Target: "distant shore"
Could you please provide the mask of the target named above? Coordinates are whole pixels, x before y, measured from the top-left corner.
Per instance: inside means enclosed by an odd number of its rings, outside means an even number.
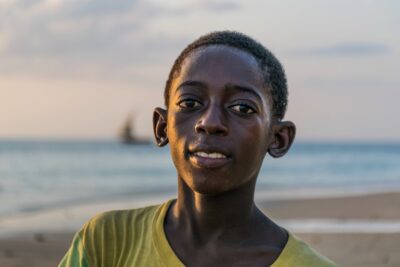
[[[369,266],[400,266],[400,255],[397,250],[400,243],[400,233],[394,228],[393,232],[383,232],[374,233],[373,230],[367,233],[361,233],[357,230],[353,233],[341,233],[340,222],[359,221],[372,223],[377,222],[390,222],[395,223],[400,221],[400,211],[397,203],[400,203],[400,193],[387,193],[365,194],[361,195],[314,199],[280,200],[268,200],[258,201],[258,206],[273,219],[284,224],[293,221],[300,223],[309,220],[328,222],[332,220],[338,224],[337,232],[326,233],[322,230],[314,231],[310,227],[303,231],[297,232],[293,229],[294,233],[325,255],[337,262],[342,266],[362,267]],[[64,254],[69,246],[74,233],[80,226],[73,229],[75,225],[81,225],[82,213],[98,213],[93,205],[86,209],[81,207],[80,212],[75,214],[73,210],[66,210],[47,214],[47,217],[32,219],[33,222],[47,226],[48,231],[38,227],[29,232],[20,231],[17,235],[0,237],[0,266],[5,267],[17,266],[46,267],[55,266]],[[97,209],[128,208],[128,203],[121,202],[117,203],[112,203],[107,206],[101,205]],[[58,216],[64,216],[66,219],[62,227],[52,227],[52,220]],[[0,229],[4,230],[11,221],[7,222],[3,220],[0,224]],[[143,200],[140,204],[146,205],[158,200]],[[290,227],[286,227],[291,231]]]

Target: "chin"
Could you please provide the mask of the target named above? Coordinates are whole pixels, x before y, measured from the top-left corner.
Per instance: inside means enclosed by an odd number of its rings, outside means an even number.
[[[230,183],[229,180],[219,179],[221,178],[212,177],[208,176],[206,177],[202,176],[204,177],[191,177],[190,181],[184,183],[194,192],[205,195],[216,195],[223,194],[234,189],[235,188],[234,184]]]
[[[198,186],[191,189],[195,192],[202,195],[206,195],[213,196],[220,195],[230,190],[222,190],[218,188],[212,188],[205,186]]]

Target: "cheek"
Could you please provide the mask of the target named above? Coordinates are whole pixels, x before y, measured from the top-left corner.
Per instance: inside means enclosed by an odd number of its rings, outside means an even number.
[[[268,120],[262,118],[258,118],[251,121],[239,122],[235,124],[237,124],[234,128],[237,130],[231,134],[239,136],[237,138],[243,139],[248,147],[254,149],[254,147],[261,148],[266,146],[270,137],[270,133],[269,124]]]
[[[179,143],[187,139],[193,134],[194,130],[194,124],[195,118],[194,120],[193,116],[188,116],[184,114],[177,113],[173,113],[173,111],[172,110],[168,117],[167,133],[170,140],[175,140]]]
[[[186,119],[181,116],[177,114],[173,114],[171,113],[168,117],[167,133],[170,145],[171,155],[177,169],[179,165],[178,161],[184,159],[185,155],[185,151],[189,137],[191,133],[191,128],[188,124]]]
[[[251,166],[250,169],[258,169],[261,165],[265,155],[267,153],[269,141],[269,134],[268,125],[261,121],[255,121],[255,122],[244,125],[237,131],[236,135],[240,137],[241,140],[234,141],[241,145],[240,146],[239,151],[236,152],[238,156],[239,163],[242,164],[246,163]]]

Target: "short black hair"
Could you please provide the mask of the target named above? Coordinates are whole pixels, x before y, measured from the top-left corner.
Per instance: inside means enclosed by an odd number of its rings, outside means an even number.
[[[175,61],[170,71],[168,79],[165,86],[164,95],[165,106],[168,108],[168,104],[170,95],[170,89],[173,80],[179,73],[185,58],[198,48],[213,45],[223,45],[236,48],[251,54],[259,63],[261,69],[264,73],[264,82],[266,86],[270,91],[272,102],[272,114],[274,118],[283,119],[286,110],[288,94],[286,77],[283,67],[276,57],[266,48],[258,42],[246,35],[235,31],[215,31],[202,36],[187,46],[180,54]]]

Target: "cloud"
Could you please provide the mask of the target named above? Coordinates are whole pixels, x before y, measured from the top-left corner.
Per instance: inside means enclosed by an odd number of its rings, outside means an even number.
[[[303,80],[301,83],[304,88],[322,88],[340,90],[344,90],[346,91],[351,88],[356,89],[363,89],[361,90],[370,89],[374,89],[378,88],[381,90],[397,89],[400,85],[399,81],[395,79],[386,78],[382,77],[375,78],[361,77],[329,77],[313,76]]]
[[[232,1],[193,1],[173,6],[165,2],[158,3],[154,1],[136,0],[117,0],[113,1],[105,0],[31,0],[21,0],[13,2],[0,11],[0,37],[8,37],[0,42],[0,55],[4,61],[9,60],[18,60],[22,59],[38,61],[70,59],[75,58],[81,60],[122,60],[136,53],[142,58],[145,53],[157,53],[157,51],[165,51],[166,44],[170,49],[172,43],[179,43],[186,38],[183,34],[168,34],[168,29],[156,29],[151,27],[154,20],[159,20],[163,17],[185,15],[195,12],[207,12],[212,11],[217,12],[233,10],[239,7],[237,3]],[[147,50],[150,41],[155,42],[151,44],[152,51]]]
[[[331,46],[322,47],[316,48],[311,48],[300,50],[293,51],[292,54],[296,56],[320,56],[335,57],[339,56],[347,57],[372,56],[386,54],[391,52],[391,48],[385,44],[375,43],[342,43],[344,44],[339,44]]]
[[[221,12],[227,11],[236,10],[240,8],[240,5],[237,3],[239,2],[229,1],[202,1],[202,3],[201,3],[204,8],[210,11]]]
[[[94,15],[92,14],[101,15],[106,15],[124,13],[128,11],[134,7],[137,1],[131,0],[115,0],[111,1],[107,0],[98,0],[94,1],[83,1],[75,5],[73,9],[70,10],[70,15],[79,17],[83,15]]]
[[[123,0],[113,1],[103,0],[33,1],[27,6],[24,1],[13,1],[0,11],[0,75],[20,74],[27,73],[31,75],[59,76],[79,73],[84,76],[84,72],[118,74],[123,70],[129,69],[154,63],[160,64],[173,47],[181,47],[183,42],[187,40],[184,34],[168,35],[169,33],[148,31],[153,19],[163,16],[170,16],[176,8],[165,6],[156,6],[150,1],[133,1]]]

